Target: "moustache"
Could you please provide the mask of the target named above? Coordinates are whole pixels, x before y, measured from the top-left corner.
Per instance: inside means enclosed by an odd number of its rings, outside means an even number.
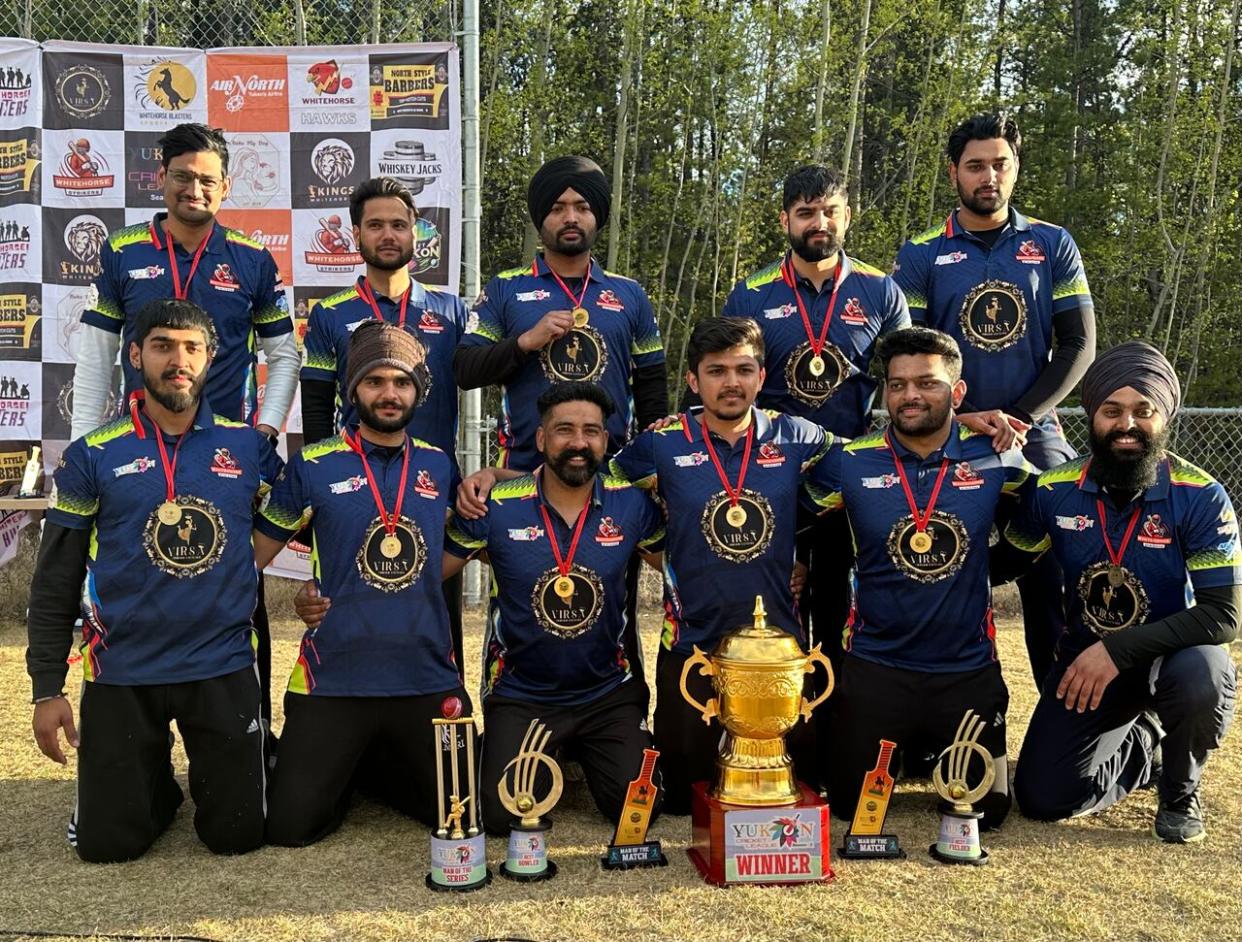
[[[1150,438],[1145,432],[1138,428],[1134,428],[1129,430],[1116,430],[1108,434],[1105,439],[1106,444],[1111,445],[1122,437],[1131,437],[1137,439],[1146,449],[1150,444]]]

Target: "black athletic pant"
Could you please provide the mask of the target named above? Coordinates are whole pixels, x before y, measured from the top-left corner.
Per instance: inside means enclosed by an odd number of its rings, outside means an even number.
[[[265,602],[265,585],[264,574],[260,571],[258,581],[257,600],[253,618],[253,624],[256,634],[256,664],[261,692],[261,714],[266,730],[270,733],[271,709],[271,684],[272,656],[270,624]]]
[[[442,592],[448,613],[453,650],[458,674],[464,679],[464,654],[463,641],[462,598],[464,582],[462,571],[442,581]]]
[[[482,767],[483,816],[487,832],[498,835],[508,834],[513,817],[499,802],[499,784],[507,764],[517,756],[531,720],[543,720],[551,734],[545,751],[552,756],[558,751],[570,751],[583,768],[588,786],[599,812],[615,827],[629,783],[638,776],[643,760],[643,750],[653,745],[646,721],[646,688],[629,682],[587,704],[559,707],[491,695],[483,702],[486,730]],[[540,765],[533,793],[540,798],[547,793],[552,780],[545,766]],[[663,755],[656,765],[655,782],[660,783]],[[660,813],[661,799],[657,796],[652,819]]]
[[[627,627],[623,640],[623,644],[625,655],[630,665],[632,677],[629,682],[642,690],[645,698],[643,706],[645,715],[649,711],[650,701],[650,691],[646,679],[645,662],[638,617],[639,578],[643,562],[636,553],[629,561],[626,572],[626,588],[627,598],[626,605]]]
[[[70,828],[79,856],[87,862],[117,862],[140,858],[171,822],[184,797],[169,760],[170,722],[175,720],[189,759],[189,786],[195,804],[194,827],[201,840],[215,854],[245,853],[262,845],[265,807],[265,733],[259,718],[260,691],[254,666],[221,677],[186,683],[143,686],[123,686],[92,682],[85,683],[80,706],[77,803]]]
[[[439,742],[430,720],[443,717],[442,706],[447,697],[458,697],[464,717],[472,714],[471,702],[463,687],[428,695],[399,697],[328,697],[286,692],[285,721],[273,777],[267,824],[267,842],[283,846],[311,845],[334,831],[341,824],[355,786],[398,810],[434,828],[439,822],[435,761]],[[457,737],[460,783],[466,783],[465,736]],[[446,786],[451,787],[448,774],[451,759],[446,749],[444,759]]]
[[[1135,722],[1142,710],[1154,710],[1165,734],[1161,743],[1162,771],[1157,784],[1161,798],[1171,803],[1186,797],[1197,788],[1210,750],[1219,746],[1232,720],[1236,695],[1236,673],[1226,646],[1192,646],[1157,659],[1151,666],[1124,670],[1106,687],[1099,708],[1081,713],[1065,709],[1064,701],[1056,699],[1056,689],[1077,652],[1061,656],[1045,682],[1021,749],[1015,781],[1015,794],[1023,815],[1040,820],[1055,820],[1103,810],[1151,780],[1153,751],[1156,744],[1149,724]]]
[[[656,670],[656,708],[654,716],[654,739],[660,754],[659,765],[663,768],[665,797],[664,809],[667,814],[685,815],[691,813],[691,787],[695,782],[715,780],[715,764],[724,730],[717,718],[705,725],[700,712],[683,699],[680,687],[682,670],[689,656],[660,648]],[[814,788],[819,784],[815,779],[816,762],[814,729],[801,719],[785,739],[797,778]],[[695,668],[686,682],[689,690],[702,704],[714,695],[711,679]],[[811,695],[809,678],[805,695]]]
[[[881,738],[895,742],[899,749],[915,741],[939,753],[951,743],[965,712],[972,708],[985,724],[978,741],[998,761],[1006,758],[1006,718],[1009,696],[998,664],[969,672],[939,673],[912,671],[881,665],[850,655],[845,658],[841,679],[832,699],[836,701],[838,732],[831,761],[832,813],[849,821],[853,817],[864,777],[875,765]],[[985,814],[980,826],[988,830],[1001,826],[1011,804],[1007,779],[1007,761],[996,762],[996,778],[991,792],[974,805]],[[969,784],[977,784],[984,773],[980,759],[973,758],[968,771]],[[898,761],[895,755],[889,769],[897,779]]]

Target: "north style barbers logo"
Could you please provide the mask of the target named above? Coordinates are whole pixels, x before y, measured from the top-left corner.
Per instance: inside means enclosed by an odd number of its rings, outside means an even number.
[[[34,334],[42,316],[42,307],[39,298],[36,294],[20,291],[13,293],[8,293],[0,286],[0,356],[6,355],[18,357],[38,346]]]
[[[0,140],[0,197],[28,194],[32,197],[36,196],[39,186],[35,173],[40,163],[41,151],[39,144],[33,139],[20,136],[12,140]]]
[[[449,75],[446,55],[441,53],[430,56],[417,56],[387,55],[371,57],[369,101],[373,127],[388,121],[410,123],[423,128],[444,129],[448,127],[449,98],[445,93],[448,87]],[[422,62],[411,62],[410,58],[423,58]]]

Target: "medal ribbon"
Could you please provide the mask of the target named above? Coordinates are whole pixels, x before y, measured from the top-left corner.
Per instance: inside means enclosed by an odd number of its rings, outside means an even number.
[[[910,510],[914,520],[917,532],[921,533],[925,531],[932,515],[944,479],[950,462],[948,456],[942,459],[941,466],[928,503],[924,512],[920,513],[918,508],[902,462],[898,456],[886,430],[885,439],[893,458],[900,481]]]
[[[591,504],[591,499],[589,495],[578,517],[567,555],[562,557],[557,536],[551,519],[540,497],[540,511],[543,518],[557,568],[562,577],[567,577],[569,573]]]
[[[732,487],[729,482],[726,473],[710,439],[710,433],[705,423],[701,423],[701,429],[706,446],[717,473],[729,498],[731,506],[737,506],[748,467],[754,435],[754,423],[752,415],[752,421],[747,430],[741,468],[736,488]]]
[[[1137,505],[1131,516],[1119,549],[1115,552],[1108,536],[1106,510],[1102,499],[1097,498],[1096,504],[1101,530],[1102,539],[1112,566],[1116,568],[1122,568],[1122,559],[1133,534],[1142,509],[1142,504]]]
[[[843,279],[843,265],[839,259],[834,276],[834,283],[823,326],[818,337],[814,334],[809,315],[796,282],[796,276],[791,257],[787,256],[781,267],[781,273],[784,280],[793,292],[795,299],[813,355],[819,356],[826,344],[830,325],[832,320],[837,295]]]
[[[179,449],[190,433],[190,428],[179,437],[174,448],[172,459],[169,459],[163,439],[163,434],[157,423],[151,419],[166,483],[166,498],[168,502],[173,502],[175,494],[175,471]]]
[[[173,282],[174,296],[177,300],[187,300],[190,285],[211,235],[211,232],[202,241],[193,256],[190,269],[184,284],[182,284],[175,254],[174,241],[171,233],[166,231],[165,237],[171,277]]]
[[[394,509],[390,516],[385,508],[382,497],[363,448],[360,432],[353,440],[343,431],[342,436],[349,445],[360,457],[380,517],[388,536],[394,536],[405,493],[409,464],[411,445],[408,434],[405,439],[403,460],[399,486]]]
[[[589,287],[591,266],[589,261],[588,266],[580,294],[577,298],[566,283],[555,270],[549,266],[549,270],[553,275],[558,284],[571,301],[575,308],[583,307],[585,296]]]
[[[376,297],[366,278],[362,277],[358,280],[357,288],[359,296],[371,306],[377,320],[384,321],[377,302]],[[412,288],[412,281],[402,296],[399,305],[398,326],[404,327],[406,320],[406,311]]]

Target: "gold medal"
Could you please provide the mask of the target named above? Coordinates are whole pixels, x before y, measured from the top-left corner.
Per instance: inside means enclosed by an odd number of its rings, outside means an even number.
[[[731,527],[740,528],[746,523],[747,517],[747,512],[742,506],[735,504],[728,509],[725,516],[726,520]]]
[[[575,589],[573,580],[569,576],[563,575],[555,580],[553,587],[556,594],[564,601],[568,602],[574,595]]]
[[[589,311],[585,308],[580,306],[573,308],[572,313],[574,326],[578,328],[586,327],[589,322]]]
[[[388,535],[380,542],[380,550],[384,557],[390,559],[396,558],[401,553],[401,542],[397,536],[393,535]]]
[[[916,553],[920,554],[927,553],[932,547],[933,543],[933,539],[931,535],[925,531],[916,531],[911,537],[909,542],[912,550]]]
[[[180,522],[182,514],[182,509],[178,504],[170,500],[162,503],[157,510],[157,517],[161,524],[168,526],[174,526]]]
[[[1125,583],[1125,570],[1119,566],[1114,565],[1109,567],[1107,574],[1107,580],[1109,585],[1114,588],[1119,587]]]
[[[823,375],[825,371],[825,361],[821,355],[817,354],[810,359],[808,367],[809,371],[813,376],[817,378]]]

